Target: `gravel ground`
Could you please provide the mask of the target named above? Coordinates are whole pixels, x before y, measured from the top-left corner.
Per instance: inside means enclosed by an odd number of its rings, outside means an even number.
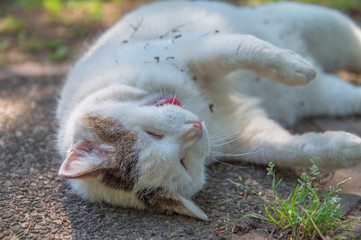
[[[64,76],[55,71],[50,71],[48,75],[29,74],[37,70],[30,69],[29,73],[15,74],[6,69],[0,69],[0,239],[265,239],[272,236],[273,227],[252,219],[242,221],[235,229],[235,233],[219,231],[227,219],[233,220],[244,214],[253,212],[262,213],[262,203],[257,197],[246,194],[226,179],[237,181],[240,174],[247,184],[267,198],[271,195],[271,180],[266,176],[265,167],[241,164],[216,164],[208,169],[208,182],[204,189],[195,197],[195,201],[205,212],[211,221],[206,222],[178,215],[165,216],[150,212],[114,207],[106,204],[90,203],[81,199],[73,193],[64,180],[56,175],[61,162],[54,146],[56,124],[53,115],[59,90]],[[344,213],[360,219],[361,180],[349,186],[350,192],[343,195],[343,200],[346,205]],[[284,169],[277,174],[284,179],[281,185],[283,193],[289,193],[295,185],[300,172],[296,170]],[[339,172],[323,173],[325,185],[340,176]],[[313,128],[306,125],[305,129],[300,125],[297,131]],[[359,170],[347,174],[359,176]],[[361,122],[357,119],[352,121]]]

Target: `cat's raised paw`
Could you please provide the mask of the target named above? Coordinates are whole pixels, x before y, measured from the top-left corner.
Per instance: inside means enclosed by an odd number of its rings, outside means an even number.
[[[316,77],[316,71],[314,67],[307,61],[303,58],[297,54],[289,50],[281,50],[280,54],[275,55],[275,60],[270,63],[272,71],[271,74],[274,74],[273,79],[284,84],[293,86],[294,85],[305,85],[307,84]]]

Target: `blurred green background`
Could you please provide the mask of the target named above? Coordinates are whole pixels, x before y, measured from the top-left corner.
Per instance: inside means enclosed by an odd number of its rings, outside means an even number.
[[[47,61],[58,62],[71,60],[79,52],[93,39],[111,25],[124,14],[131,10],[147,3],[152,2],[151,0],[90,0],[86,1],[76,0],[14,0],[10,1],[0,1],[0,66],[16,63],[29,60],[34,61]],[[300,0],[297,2],[304,2],[317,4],[336,8],[344,12],[352,17],[358,22],[361,18],[361,0]],[[276,2],[280,0],[228,0],[227,2],[238,5],[255,5],[263,3]]]

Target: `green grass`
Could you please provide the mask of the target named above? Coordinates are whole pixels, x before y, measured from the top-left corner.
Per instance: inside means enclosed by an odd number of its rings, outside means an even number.
[[[361,1],[357,0],[297,0],[297,2],[309,3],[313,4],[317,4],[334,8],[344,11],[361,10]],[[276,2],[285,1],[283,0],[239,0],[240,3],[244,5],[256,5],[266,3]]]
[[[264,215],[254,213],[245,215],[235,221],[226,221],[226,225],[223,228],[224,231],[233,230],[236,224],[241,220],[250,217],[255,217],[273,224],[286,231],[292,230],[293,239],[353,239],[352,234],[350,237],[350,231],[354,228],[356,223],[345,219],[341,212],[342,206],[338,203],[340,199],[337,194],[341,190],[340,186],[351,179],[349,178],[339,183],[335,186],[331,186],[327,195],[321,198],[318,194],[318,189],[312,186],[317,179],[319,174],[319,168],[313,163],[309,174],[303,173],[299,182],[294,191],[287,198],[283,198],[279,193],[278,187],[282,180],[276,181],[274,166],[271,162],[267,169],[267,174],[272,176],[272,188],[274,201],[270,202],[266,200],[256,192],[243,184],[242,178],[240,183],[233,183],[260,197],[264,202]]]

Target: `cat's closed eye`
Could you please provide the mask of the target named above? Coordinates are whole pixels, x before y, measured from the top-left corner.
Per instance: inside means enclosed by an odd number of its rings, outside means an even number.
[[[163,139],[164,135],[162,134],[157,133],[150,131],[145,131],[147,134],[153,138],[158,140]]]

